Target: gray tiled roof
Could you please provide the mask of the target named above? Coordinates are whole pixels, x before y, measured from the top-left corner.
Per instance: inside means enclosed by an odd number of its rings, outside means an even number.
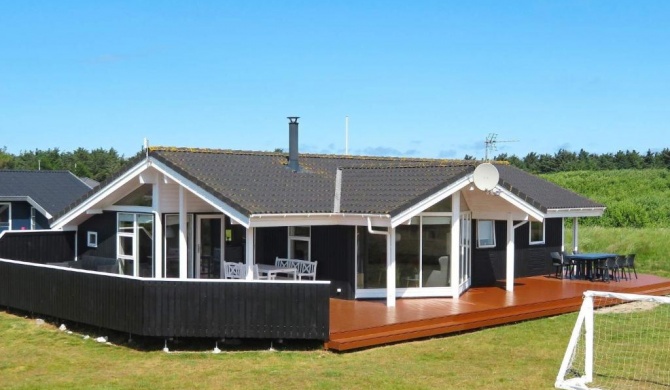
[[[515,167],[507,165],[501,165],[497,167],[500,174],[499,184],[509,190],[520,198],[543,212],[547,212],[548,209],[569,209],[592,208],[600,208],[605,206],[575,193],[539,177],[528,173]]]
[[[53,215],[89,191],[90,189],[87,185],[74,175],[68,171],[54,171],[44,170],[36,171],[14,170],[0,170],[0,198],[24,197],[28,196],[32,199],[49,213]]]
[[[169,148],[153,147],[149,155],[164,163],[245,215],[257,214],[308,213],[333,213],[335,192],[335,179],[338,168],[342,170],[341,212],[352,213],[374,213],[395,215],[413,204],[427,197],[473,171],[476,162],[427,159],[390,158],[301,154],[300,159],[301,172],[297,173],[287,169],[287,154],[222,150]],[[549,209],[604,207],[597,203],[516,168],[501,163],[498,167],[501,175],[499,183],[535,207],[545,212]]]

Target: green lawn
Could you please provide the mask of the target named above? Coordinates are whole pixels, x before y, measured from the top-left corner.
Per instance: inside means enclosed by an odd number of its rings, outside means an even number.
[[[0,388],[152,388],[307,389],[385,389],[482,388],[515,389],[522,388],[551,389],[576,316],[567,315],[490,329],[454,336],[406,343],[341,354],[319,350],[309,351],[275,351],[231,352],[164,353],[159,349],[149,352],[98,343],[92,339],[84,340],[80,334],[67,334],[50,325],[37,325],[35,320],[0,312]]]
[[[406,343],[341,354],[319,350],[301,351],[258,351],[213,353],[209,352],[163,353],[160,344],[149,351],[97,343],[91,339],[84,340],[81,334],[67,334],[50,325],[37,325],[35,320],[0,312],[0,388],[103,388],[107,389],[142,388],[315,389],[466,389],[475,388],[516,389],[551,389],[577,315],[572,314],[488,329],[460,335]],[[621,229],[585,227],[580,230],[580,246],[583,251],[634,252],[638,254],[638,271],[670,277],[670,247],[667,243],[668,229]],[[105,334],[90,334],[94,338]]]

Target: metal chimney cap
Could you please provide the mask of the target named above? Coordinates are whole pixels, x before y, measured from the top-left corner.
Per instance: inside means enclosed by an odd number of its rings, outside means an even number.
[[[288,117],[286,118],[289,119],[289,123],[298,123],[298,119],[301,117],[293,116]]]

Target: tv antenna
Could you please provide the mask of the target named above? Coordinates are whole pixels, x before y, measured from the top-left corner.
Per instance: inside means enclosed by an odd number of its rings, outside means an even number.
[[[497,144],[499,143],[503,143],[518,142],[518,140],[498,140],[497,138],[498,134],[494,133],[490,133],[487,137],[485,141],[485,161],[489,161],[489,152],[492,152],[497,150]]]

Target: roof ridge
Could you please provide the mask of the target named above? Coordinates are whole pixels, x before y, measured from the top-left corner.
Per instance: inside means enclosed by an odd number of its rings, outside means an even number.
[[[430,162],[434,162],[440,164],[457,162],[466,165],[475,165],[483,162],[478,160],[451,159],[424,157],[402,157],[380,156],[354,155],[346,155],[315,153],[300,153],[300,158],[316,158],[339,159],[358,161],[362,160],[371,161],[388,161],[396,162],[400,161],[411,162],[419,162],[423,163]],[[218,154],[241,155],[278,156],[288,156],[288,152],[261,151],[211,148],[199,148],[160,146],[151,146],[148,151],[152,152],[154,151],[204,153]],[[499,165],[511,165],[506,161],[491,161],[492,164]]]
[[[0,172],[5,172],[26,173],[42,173],[40,172],[49,173],[72,173],[72,172],[66,169],[51,170],[51,169],[30,170],[28,169],[0,169]]]
[[[450,161],[445,159],[445,162],[440,164],[426,164],[404,165],[396,165],[374,166],[347,166],[337,168],[339,169],[348,169],[355,170],[353,169],[368,170],[395,169],[403,169],[410,168],[414,169],[421,168],[443,168],[448,167],[448,168],[473,166],[476,164],[471,164],[464,162],[460,162],[456,160]]]

